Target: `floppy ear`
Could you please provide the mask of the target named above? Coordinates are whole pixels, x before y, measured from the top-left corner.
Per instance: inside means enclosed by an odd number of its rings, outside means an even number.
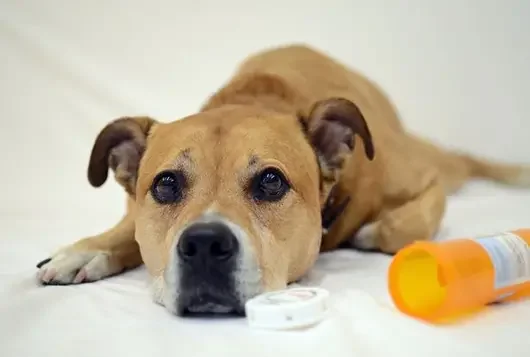
[[[324,175],[329,175],[336,176],[337,172],[343,167],[346,158],[352,153],[355,146],[355,136],[357,135],[362,139],[364,148],[365,155],[369,160],[373,160],[375,155],[371,134],[366,122],[360,110],[355,104],[348,100],[343,98],[332,98],[316,102],[305,121],[306,132],[311,143],[318,157]]]
[[[88,179],[91,185],[95,187],[99,187],[104,184],[107,179],[109,167],[113,170],[116,180],[130,195],[134,196],[139,164],[146,147],[147,137],[151,129],[156,122],[155,120],[148,117],[124,117],[115,120],[105,126],[96,138],[90,157],[88,169]]]

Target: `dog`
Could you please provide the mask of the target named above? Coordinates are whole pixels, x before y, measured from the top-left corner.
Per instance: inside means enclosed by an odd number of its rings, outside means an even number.
[[[113,120],[100,131],[93,145],[88,166],[88,180],[93,187],[103,186],[111,170],[127,195],[127,213],[115,226],[98,235],[85,238],[65,247],[38,264],[38,281],[45,285],[76,284],[97,281],[144,264],[152,280],[154,301],[179,316],[196,313],[244,313],[244,303],[257,294],[282,288],[302,278],[312,267],[320,253],[347,244],[354,248],[392,254],[412,242],[432,239],[438,230],[446,208],[446,197],[474,178],[482,178],[509,185],[530,186],[529,166],[494,162],[441,148],[406,131],[390,99],[375,83],[321,51],[304,45],[293,44],[266,49],[245,58],[227,83],[209,97],[197,113],[166,124],[146,116],[121,117]]]

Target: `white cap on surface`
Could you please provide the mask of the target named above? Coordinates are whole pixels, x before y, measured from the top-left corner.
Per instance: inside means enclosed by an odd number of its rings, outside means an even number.
[[[263,294],[248,300],[245,306],[247,321],[251,327],[267,329],[292,329],[306,327],[317,323],[324,319],[328,311],[328,301],[329,295],[328,291],[320,288],[304,287],[298,287],[283,290],[275,291]]]

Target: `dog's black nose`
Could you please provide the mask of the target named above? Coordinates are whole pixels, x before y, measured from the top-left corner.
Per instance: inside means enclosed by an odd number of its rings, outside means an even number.
[[[184,261],[189,263],[198,262],[204,263],[205,261],[218,262],[225,261],[236,255],[239,247],[237,239],[229,227],[221,223],[196,223],[185,229],[180,238],[177,247],[179,257]]]

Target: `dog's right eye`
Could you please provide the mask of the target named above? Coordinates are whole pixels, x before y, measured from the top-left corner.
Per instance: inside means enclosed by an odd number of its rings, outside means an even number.
[[[281,200],[290,188],[288,182],[280,171],[274,168],[268,168],[255,177],[251,188],[254,199],[261,201],[275,202]]]
[[[181,200],[183,195],[183,191],[185,184],[185,177],[183,173],[178,171],[163,171],[156,176],[151,187],[151,195],[155,201],[161,204],[170,204],[175,203]]]

